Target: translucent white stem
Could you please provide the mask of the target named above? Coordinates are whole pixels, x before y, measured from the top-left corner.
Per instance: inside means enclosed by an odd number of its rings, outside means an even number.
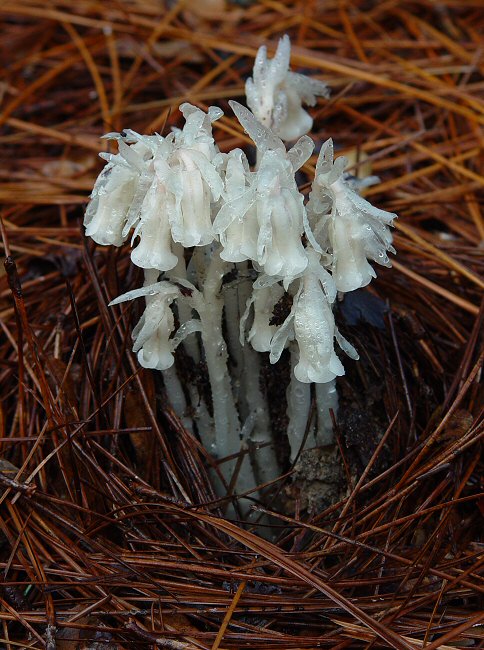
[[[174,252],[178,258],[178,263],[168,274],[169,279],[177,278],[187,279],[187,272],[184,255],[184,249],[180,244],[176,244],[173,246]],[[200,360],[200,350],[197,337],[192,335],[187,337],[183,342],[183,345],[188,355],[194,362],[198,364]],[[187,322],[192,318],[192,308],[186,301],[180,300],[177,305],[180,324]]]
[[[207,449],[212,449],[214,444],[214,424],[202,396],[196,386],[187,382],[186,388],[193,413],[193,420],[196,424],[198,433],[203,445]],[[178,263],[167,275],[170,279],[180,278],[184,280],[188,280],[183,246],[177,243],[173,245],[173,250],[178,259]],[[184,339],[182,344],[188,356],[194,363],[198,365],[200,361],[200,346],[198,336],[190,335]],[[181,300],[177,302],[178,315],[180,324],[186,323],[193,318],[193,310],[191,305],[186,300]],[[187,427],[191,431],[193,430],[193,426]]]
[[[187,404],[181,383],[176,371],[175,366],[162,371],[163,380],[168,399],[174,411],[179,418],[186,429],[193,432],[193,421],[186,415],[187,409]],[[144,286],[149,286],[157,282],[160,273],[158,269],[145,269],[144,274]],[[151,296],[147,296],[146,299],[147,304]]]
[[[172,407],[176,414],[180,419],[183,425],[188,431],[193,432],[193,422],[191,418],[186,415],[187,411],[187,405],[183,389],[179,378],[176,371],[175,366],[169,368],[162,371],[163,380],[168,399]]]
[[[238,264],[238,279],[231,285],[224,287],[223,291],[227,337],[230,355],[234,362],[232,374],[234,378],[234,393],[237,401],[239,414],[242,421],[254,421],[249,438],[253,449],[252,459],[256,476],[258,483],[265,483],[276,479],[281,473],[274,448],[267,401],[260,384],[260,356],[250,345],[240,346],[240,320],[252,291],[252,283],[248,276],[248,266],[246,261]]]
[[[316,437],[317,445],[324,446],[334,444],[334,436],[333,425],[330,410],[331,409],[336,417],[338,406],[338,397],[335,378],[330,382],[320,384],[316,384],[316,399],[317,421],[317,432]]]
[[[143,286],[149,286],[157,282],[160,272],[158,269],[145,269],[144,272],[144,281]],[[147,296],[147,301],[149,297],[150,296]]]
[[[281,470],[276,456],[269,415],[269,409],[266,396],[261,388],[260,365],[260,355],[247,342],[243,347],[239,345],[242,352],[243,362],[243,370],[241,380],[242,391],[247,405],[247,415],[251,411],[257,415],[250,439],[254,447],[253,461],[257,480],[261,485],[273,480],[281,475]],[[252,282],[248,279],[238,285],[238,292],[239,310],[237,323],[240,323],[241,317],[245,310],[248,299],[252,291]],[[247,269],[247,263],[243,268]]]
[[[294,461],[301,449],[308,424],[308,420],[310,412],[311,395],[310,390],[311,384],[298,381],[294,375],[294,368],[297,364],[299,359],[298,351],[296,346],[293,343],[290,347],[291,365],[291,377],[289,386],[287,390],[287,401],[288,405],[287,412],[289,419],[287,432],[291,451],[291,462]]]
[[[204,279],[202,293],[193,294],[192,303],[199,314],[202,325],[202,339],[212,395],[215,434],[212,452],[220,458],[239,453],[241,448],[239,416],[235,405],[227,363],[228,359],[227,348],[222,332],[222,319],[223,303],[220,294],[223,276],[227,268],[227,263],[221,259],[218,250],[212,250],[211,260],[208,269],[201,269]],[[249,458],[246,453],[241,465],[236,486],[237,493],[253,489],[256,484]],[[233,460],[220,465],[225,478],[229,483],[237,462]]]
[[[238,282],[223,288],[223,296],[228,349],[232,363],[231,366],[231,372],[233,379],[232,387],[234,392],[234,396],[239,405],[239,414],[242,420],[248,415],[245,408],[243,389],[241,385],[245,365],[243,351],[240,341],[239,330],[240,315],[239,310],[239,293],[240,287]]]
[[[240,444],[240,424],[232,393],[227,365],[228,358],[226,345],[222,332],[222,314],[223,304],[220,294],[221,285],[226,266],[226,262],[214,251],[203,287],[203,304],[197,306],[202,324],[202,338],[211,387],[215,427],[215,437],[216,453],[222,457],[238,451]]]

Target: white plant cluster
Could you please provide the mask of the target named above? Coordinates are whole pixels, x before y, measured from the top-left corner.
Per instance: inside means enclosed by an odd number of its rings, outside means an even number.
[[[339,332],[332,312],[337,294],[366,286],[376,274],[369,261],[390,267],[387,251],[393,252],[390,229],[395,215],[376,208],[363,198],[345,174],[346,158],[334,159],[331,139],[322,144],[308,201],[299,190],[294,176],[313,154],[314,143],[306,134],[313,121],[301,105],[315,103],[317,95],[328,95],[324,83],[289,71],[290,42],[287,36],[281,39],[275,57],[268,61],[265,46],[258,51],[252,79],[247,80],[247,102],[252,112],[234,101],[228,103],[257,148],[257,166],[252,170],[241,148],[221,154],[213,138],[212,125],[224,113],[214,106],[207,113],[185,102],[180,108],[186,124],[165,137],[141,135],[130,130],[104,136],[118,141],[118,154],[101,154],[108,162],[96,181],[85,217],[86,234],[99,244],[120,246],[130,239],[132,263],[145,270],[145,285],[113,300],[113,305],[144,296],[145,311],[133,331],[134,350],[142,367],[162,370],[171,402],[187,426],[196,429],[207,447],[216,457],[234,456],[254,445],[260,448],[250,461],[248,452],[239,466],[236,492],[250,491],[259,482],[274,480],[278,472],[265,395],[259,381],[260,354],[268,354],[271,364],[277,363],[286,347],[290,349],[292,376],[288,389],[289,437],[293,459],[300,449],[310,412],[310,384],[315,384],[318,419],[316,442],[327,442],[331,429],[328,409],[338,407],[334,380],[345,373],[334,343],[353,359],[359,358],[354,348]],[[193,363],[205,362],[211,389],[211,404],[206,404],[195,386],[183,386],[175,370],[175,351],[181,343]],[[235,464],[235,460],[221,465],[221,492],[228,487]],[[283,319],[274,316],[281,305],[287,306]],[[288,150],[283,141],[299,138]],[[230,271],[234,281],[223,280]]]

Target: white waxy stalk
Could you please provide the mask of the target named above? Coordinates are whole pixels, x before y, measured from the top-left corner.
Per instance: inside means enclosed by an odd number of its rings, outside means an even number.
[[[223,302],[221,295],[221,288],[223,277],[227,269],[227,262],[221,259],[219,250],[213,249],[203,285],[203,293],[193,287],[190,303],[200,316],[202,340],[211,388],[214,424],[214,440],[212,452],[219,458],[239,454],[241,450],[240,421],[233,395],[228,367],[227,346],[223,336],[222,327]],[[256,483],[249,457],[246,453],[239,469],[237,492],[244,492],[254,489]],[[221,465],[221,471],[229,484],[237,462],[233,460]]]
[[[299,351],[297,346],[292,342],[290,346],[291,370],[291,379],[286,393],[288,422],[287,434],[290,447],[290,461],[294,462],[298,454],[302,451],[304,442],[306,444],[311,441],[305,440],[305,437],[307,429],[311,403],[311,384],[299,381],[295,376],[295,369],[299,362]]]
[[[167,275],[170,281],[175,282],[179,278],[187,282],[188,279],[183,246],[180,244],[173,244],[173,250],[177,258],[177,262]],[[183,346],[188,354],[195,364],[200,363],[200,346],[195,336],[187,336],[183,342]],[[177,310],[179,322],[182,324],[191,320],[193,315],[191,306],[187,300],[179,300],[177,303]]]
[[[222,317],[223,303],[221,299],[220,292],[222,281],[226,268],[226,264],[214,250],[202,293],[197,290],[193,291],[190,302],[199,314],[201,325],[201,334],[211,386],[216,436],[215,445],[217,455],[223,457],[235,452],[233,441],[238,441],[238,436],[240,432],[240,423],[231,392],[227,364],[228,358],[226,345],[222,332]]]
[[[252,289],[252,284],[247,274],[247,263],[242,263],[238,265],[239,277],[232,284],[226,285],[223,290],[225,310],[225,320],[230,356],[234,363],[231,373],[233,386],[241,421],[253,423],[248,442],[253,451],[254,469],[258,484],[264,484],[273,480],[281,474],[280,468],[274,448],[274,443],[265,392],[261,380],[261,362],[259,354],[253,349],[254,341],[249,345],[244,345],[245,334],[244,329],[254,297],[260,293]],[[268,308],[263,327],[269,331],[268,343],[275,327],[269,327],[274,301]],[[283,293],[282,287],[278,286],[280,291],[274,299],[276,302]],[[258,316],[257,305],[254,310],[254,323]],[[249,331],[248,340],[252,337]]]
[[[333,411],[334,417],[337,417],[338,405],[338,395],[335,378],[332,381],[323,383],[316,383],[315,388],[317,419],[316,441],[317,445],[325,446],[334,444],[333,420],[331,416],[330,410]]]
[[[193,419],[187,416],[187,404],[181,381],[174,365],[162,371],[163,380],[168,400],[175,413],[179,418],[184,427],[193,434]]]
[[[241,383],[247,405],[247,412],[255,415],[255,424],[250,438],[254,448],[255,473],[258,483],[263,484],[273,480],[281,474],[281,469],[275,451],[266,395],[261,380],[261,364],[260,355],[256,352],[251,339],[251,345],[243,345],[244,370]],[[239,308],[241,314],[244,304],[246,304],[250,294],[250,283],[247,282],[241,289],[241,294],[239,298]],[[274,305],[277,300],[277,288],[273,297]]]
[[[196,423],[197,431],[206,450],[214,447],[213,421],[208,411],[206,404],[197,387],[190,382],[186,382],[185,388],[189,396],[189,401],[192,406],[192,418],[186,417],[186,405],[181,412],[182,401],[185,401],[183,388],[175,368],[162,372],[167,393],[176,413],[180,418],[184,414],[183,422],[189,431],[193,431],[193,422]],[[177,264],[169,274],[169,278],[173,283],[177,277],[187,281],[187,274],[183,247],[179,244],[174,244],[173,249],[177,257]],[[192,321],[192,308],[187,300],[178,300],[176,305],[178,320],[182,324],[172,341],[172,347],[180,332],[180,330]],[[198,365],[200,361],[200,348],[198,339],[194,336],[186,335],[183,339],[183,346],[191,362]],[[176,392],[176,381],[183,398],[176,396],[172,398],[172,393]],[[175,408],[175,400],[180,404],[179,409]],[[171,392],[169,386],[172,386]]]

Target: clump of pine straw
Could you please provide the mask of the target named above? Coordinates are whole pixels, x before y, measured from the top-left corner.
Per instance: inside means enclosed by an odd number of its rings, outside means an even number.
[[[483,117],[482,44],[478,39],[484,20],[478,0],[397,2],[265,0],[243,6],[198,2],[160,3],[147,0],[8,1],[1,3],[2,41],[0,197],[6,270],[0,277],[0,570],[0,647],[111,650],[164,647],[175,649],[436,648],[484,648],[481,568],[484,503],[480,454],[483,400],[478,387],[481,370],[483,225],[479,195],[483,181],[478,164]],[[171,413],[153,373],[139,369],[129,348],[132,319],[116,320],[106,303],[138,282],[123,250],[95,249],[84,240],[79,222],[100,163],[101,133],[127,127],[146,133],[180,123],[177,105],[184,99],[203,107],[241,97],[257,46],[289,32],[293,41],[293,65],[330,82],[332,98],[315,109],[315,132],[319,142],[334,133],[341,153],[354,153],[356,171],[364,165],[383,180],[369,191],[373,203],[400,215],[395,240],[398,254],[392,270],[380,272],[373,293],[390,308],[383,329],[366,322],[348,333],[365,355],[340,384],[347,411],[338,425],[338,440],[348,488],[341,501],[310,516],[289,472],[273,487],[286,498],[285,511],[275,517],[273,542],[223,517],[224,504],[215,500],[207,477],[210,458]],[[225,150],[245,141],[229,110],[215,128]]]

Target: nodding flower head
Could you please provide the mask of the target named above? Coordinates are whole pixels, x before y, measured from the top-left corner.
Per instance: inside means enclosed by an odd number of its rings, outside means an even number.
[[[334,161],[332,140],[328,140],[321,149],[316,168],[316,172],[307,208],[313,234],[320,248],[328,250],[331,256],[331,269],[337,290],[344,292],[350,291],[366,286],[376,274],[368,260],[372,260],[383,266],[392,266],[386,252],[394,252],[390,227],[396,215],[374,207],[358,194],[353,183],[346,179],[343,172],[346,165],[346,158],[340,157]]]
[[[309,248],[307,252],[309,262],[306,270],[301,274],[290,313],[271,339],[270,346],[270,361],[275,364],[279,359],[283,350],[290,341],[297,341],[299,360],[294,369],[295,378],[304,383],[325,383],[344,373],[344,369],[334,349],[334,339],[336,339],[342,349],[353,358],[358,358],[356,351],[339,332],[335,324],[332,307],[337,291],[331,276],[320,264],[320,254]]]
[[[206,114],[199,108],[188,103],[183,103],[179,108],[185,120],[185,124],[182,130],[175,128],[172,129],[175,135],[175,142],[177,147],[196,150],[204,154],[207,159],[211,161],[219,154],[219,150],[214,140],[212,132],[212,123],[223,116],[223,111],[219,108],[214,106],[210,106]]]
[[[85,217],[86,233],[98,243],[121,245],[134,227],[133,243],[138,242],[132,253],[132,262],[143,268],[156,268],[162,271],[171,270],[178,261],[171,249],[173,241],[180,242],[184,247],[206,245],[214,239],[211,216],[212,207],[220,198],[224,185],[217,169],[223,159],[214,142],[211,131],[211,122],[221,116],[222,110],[210,107],[208,114],[189,104],[183,104],[181,109],[186,119],[185,127],[164,138],[160,136],[141,136],[131,131],[105,136],[118,140],[119,153],[115,155],[104,155],[108,164],[97,179]]]
[[[249,165],[243,150],[235,149],[227,155],[225,169],[225,183],[223,197],[223,203],[214,221],[214,230],[219,236],[222,247],[221,258],[227,261],[235,263],[247,260],[257,260],[257,243],[259,228],[253,188],[254,180],[254,174],[249,171]]]
[[[257,211],[260,227],[257,250],[258,254],[257,261],[266,274],[290,279],[301,273],[307,266],[307,255],[301,239],[304,229],[304,210],[303,197],[298,191],[290,163],[274,151],[267,151],[263,156],[257,174],[256,194],[257,198]]]
[[[137,215],[144,194],[149,186],[149,180],[152,170],[152,151],[159,136],[142,136],[129,130],[121,134],[109,133],[104,138],[118,140],[119,153],[115,155],[101,154],[108,162],[96,181],[91,196],[91,200],[86,210],[84,221],[87,234],[98,244],[121,246],[127,238],[126,223],[133,221],[133,214]]]
[[[251,173],[246,171],[244,179],[245,157],[234,158],[231,170],[237,168],[236,187],[232,175],[226,175],[226,201],[215,218],[214,231],[219,235],[223,248],[222,258],[234,262],[249,258],[268,275],[284,278],[286,283],[303,271],[307,265],[307,258],[301,238],[307,222],[303,196],[298,190],[294,174],[310,156],[314,146],[310,138],[303,136],[288,153],[283,142],[255,118],[252,113],[236,102],[229,103],[247,132],[256,144],[260,158],[257,170]],[[245,235],[249,235],[243,246]]]
[[[167,191],[165,184],[154,175],[152,182],[144,198],[140,211],[140,219],[133,233],[133,242],[138,238],[138,243],[131,253],[131,260],[138,267],[148,269],[157,269],[161,271],[171,270],[177,264],[178,258],[172,251],[172,240],[170,226],[167,216],[162,215],[172,203],[172,198]]]
[[[174,146],[166,164],[160,171],[160,175],[166,183],[167,189],[172,194],[172,202],[168,213],[173,240],[180,243],[185,247],[202,246],[210,243],[214,238],[211,215],[213,206],[220,198],[223,188],[223,183],[218,168],[223,159],[214,143],[211,124],[223,114],[221,110],[211,106],[207,114],[186,102],[180,108],[186,120],[183,130],[174,130]]]
[[[303,103],[312,107],[316,102],[316,96],[328,97],[329,93],[327,86],[323,82],[289,71],[290,53],[290,38],[286,35],[280,39],[274,58],[268,60],[266,46],[259,48],[253,68],[253,77],[248,79],[246,83],[247,103],[259,121],[269,127],[283,140],[294,140],[304,134],[308,133],[312,125],[312,118],[302,107]]]
[[[180,295],[179,288],[167,281],[163,281],[128,292],[112,301],[109,306],[114,305],[143,296],[146,298],[146,306],[143,314],[131,334],[134,342],[133,352],[137,353],[139,363],[143,367],[164,370],[172,366],[174,362],[173,347],[170,339],[175,327],[173,313],[170,306],[174,299]]]
[[[260,286],[255,283],[251,297],[248,299],[245,312],[242,317],[240,323],[240,341],[243,346],[245,335],[245,326],[253,304],[253,321],[247,337],[253,349],[259,352],[269,352],[271,348],[271,341],[278,328],[275,323],[274,312],[276,306],[285,294],[283,287],[278,283],[273,281]]]
[[[345,174],[346,158],[334,158],[331,139],[322,145],[308,201],[297,188],[296,173],[312,155],[314,143],[305,133],[313,122],[301,104],[314,104],[318,95],[327,95],[326,85],[289,71],[290,42],[287,36],[280,40],[274,59],[268,59],[265,46],[258,51],[252,79],[247,80],[247,102],[253,112],[236,102],[229,102],[238,120],[257,147],[257,162],[252,170],[242,149],[221,153],[214,140],[211,124],[222,115],[222,110],[211,106],[207,113],[185,102],[180,108],[186,123],[181,129],[173,128],[171,134],[143,136],[131,131],[105,136],[118,141],[117,155],[103,154],[108,162],[96,182],[85,217],[86,234],[99,243],[120,246],[131,234],[132,262],[143,269],[151,284],[120,297],[112,305],[140,296],[146,297],[146,308],[133,333],[135,351],[142,366],[167,370],[173,363],[173,350],[186,336],[202,330],[202,339],[209,340],[205,316],[224,294],[209,298],[206,282],[216,285],[232,263],[251,262],[246,271],[258,275],[240,323],[241,343],[245,337],[256,351],[269,352],[271,364],[279,360],[283,350],[291,341],[298,357],[294,372],[300,382],[326,383],[345,372],[334,348],[334,339],[349,356],[358,357],[354,349],[338,332],[332,311],[337,291],[351,291],[367,285],[375,274],[369,260],[389,267],[388,251],[394,252],[390,227],[396,215],[377,209],[359,195],[359,190],[375,180],[353,181]],[[152,283],[152,278],[178,267],[182,271],[175,284],[165,281]],[[185,268],[184,248],[205,247]],[[172,337],[175,325],[171,302],[178,300],[179,331]],[[283,141],[298,138],[288,151]],[[245,330],[248,318],[253,314],[247,337]],[[200,318],[189,317],[196,310]]]

